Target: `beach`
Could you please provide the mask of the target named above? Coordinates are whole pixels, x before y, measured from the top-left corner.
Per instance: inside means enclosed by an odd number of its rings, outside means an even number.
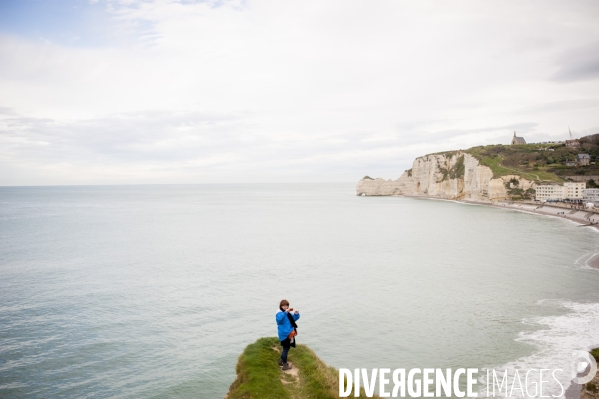
[[[489,202],[465,200],[455,200],[443,198],[421,195],[397,195],[398,197],[417,198],[421,198],[451,201],[509,209],[542,215],[558,217],[578,223],[582,225],[599,229],[599,211],[579,208],[575,209],[565,206],[553,205],[538,203],[519,202],[507,201],[499,201]],[[599,262],[599,254],[592,259],[596,262]]]
[[[589,225],[594,222],[593,227],[597,228],[599,225],[599,213],[586,209],[574,209],[552,205],[542,204],[522,203],[502,201],[500,201],[489,204],[493,206],[513,209],[521,211],[530,212],[548,216],[553,216],[562,218],[576,222],[585,225]]]

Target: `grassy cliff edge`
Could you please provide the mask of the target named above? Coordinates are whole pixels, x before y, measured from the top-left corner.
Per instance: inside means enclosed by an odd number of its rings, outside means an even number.
[[[589,382],[584,385],[581,394],[581,399],[595,399],[599,398],[599,370],[594,378]],[[599,364],[599,348],[596,348],[590,351],[591,354],[596,360]]]
[[[339,373],[335,368],[328,366],[306,345],[300,344],[296,348],[291,350],[288,360],[293,366],[293,372],[283,372],[277,364],[280,354],[280,346],[277,337],[261,338],[246,347],[244,351],[239,357],[236,368],[237,376],[225,398],[230,399],[290,399],[317,398],[326,399],[339,398]],[[586,384],[583,388],[581,394],[581,399],[594,399],[599,398],[599,372],[594,380]],[[599,348],[590,351],[592,356],[599,362]],[[366,398],[363,389],[359,397]],[[354,397],[353,390],[349,397]]]
[[[487,166],[492,170],[494,178],[509,175],[518,175],[528,180],[540,183],[563,183],[570,175],[589,176],[599,176],[599,165],[575,166],[565,166],[566,161],[576,161],[578,154],[585,153],[590,155],[593,161],[599,156],[599,134],[582,137],[579,141],[582,147],[578,148],[567,147],[564,143],[539,143],[520,145],[505,145],[499,144],[474,147],[465,150],[440,152],[427,155],[444,155],[450,157],[464,153],[468,153],[477,159],[481,165]]]
[[[246,347],[244,351],[239,357],[236,369],[237,377],[231,385],[226,399],[263,399],[320,398],[324,399],[333,398],[339,398],[339,373],[335,368],[328,366],[306,345],[300,344],[295,349],[291,349],[288,360],[295,371],[288,373],[282,371],[278,364],[278,360],[280,356],[280,343],[276,337],[261,338]],[[360,398],[365,398],[364,391]],[[349,397],[354,397],[353,392]]]

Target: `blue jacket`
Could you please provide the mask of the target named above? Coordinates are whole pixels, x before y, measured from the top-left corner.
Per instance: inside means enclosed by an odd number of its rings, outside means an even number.
[[[278,332],[279,340],[282,341],[286,339],[293,329],[292,325],[287,316],[286,312],[281,311],[276,314],[276,320],[278,327]],[[300,317],[300,313],[296,314],[290,313],[293,317],[296,322]]]

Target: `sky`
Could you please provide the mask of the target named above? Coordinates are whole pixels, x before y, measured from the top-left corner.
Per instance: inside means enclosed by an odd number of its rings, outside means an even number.
[[[519,2],[500,0],[409,1],[395,0],[233,0],[207,1],[73,0],[69,1],[1,0],[0,5],[0,186],[25,185],[358,182],[365,175],[394,180],[411,167],[413,159],[424,154],[488,144],[509,144],[514,132],[531,142],[569,139],[568,128],[577,138],[599,131],[599,2],[548,0]]]

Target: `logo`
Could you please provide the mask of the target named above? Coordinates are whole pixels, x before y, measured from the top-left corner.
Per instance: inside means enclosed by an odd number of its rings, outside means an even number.
[[[572,381],[578,384],[584,384],[591,381],[597,373],[597,363],[594,357],[589,353],[585,351],[575,351],[572,356],[572,370],[574,375],[578,375]],[[581,376],[580,374],[586,372],[584,371],[589,370],[588,374]]]

